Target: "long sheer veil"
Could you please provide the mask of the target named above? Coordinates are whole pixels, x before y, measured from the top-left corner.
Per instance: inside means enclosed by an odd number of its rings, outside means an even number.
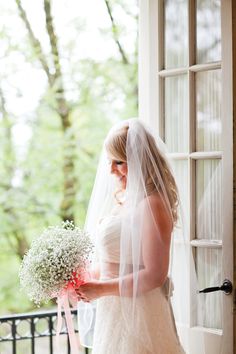
[[[145,267],[145,256],[144,251],[149,249],[156,258],[158,263],[158,257],[162,251],[162,244],[169,235],[162,226],[163,208],[171,221],[173,226],[170,242],[169,263],[168,275],[164,282],[160,285],[165,293],[175,318],[180,341],[187,354],[194,338],[190,334],[191,318],[197,314],[201,317],[201,312],[199,304],[197,278],[190,244],[187,238],[187,225],[181,205],[181,197],[177,194],[176,182],[170,161],[167,156],[167,149],[161,139],[138,119],[134,118],[118,123],[112,128],[105,141],[99,162],[93,190],[90,199],[85,225],[95,244],[95,252],[93,259],[93,264],[99,262],[99,247],[96,247],[99,241],[98,224],[101,219],[110,214],[117,201],[114,195],[116,188],[115,178],[110,174],[110,167],[106,151],[106,143],[110,136],[123,127],[128,125],[126,147],[126,152],[128,171],[126,187],[121,199],[122,203],[120,244],[119,284],[122,314],[127,328],[127,333],[136,336],[140,339],[147,350],[154,353],[152,339],[145,323],[144,310],[149,306],[147,297],[141,295],[158,281],[158,269],[154,266],[150,276],[143,275],[142,271]],[[96,312],[93,305],[79,302],[78,310],[79,326],[82,344],[88,347],[93,347],[93,328],[95,321]],[[162,207],[154,213],[151,202],[153,193],[157,196]],[[198,353],[205,354],[203,336],[199,333],[197,346]],[[132,274],[132,286],[130,289],[130,274]],[[153,234],[149,238],[149,232]]]

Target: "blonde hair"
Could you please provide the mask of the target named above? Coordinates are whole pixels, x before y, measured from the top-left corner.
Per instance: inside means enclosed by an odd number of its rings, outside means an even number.
[[[156,165],[159,172],[164,185],[165,193],[167,196],[174,224],[176,224],[178,219],[178,208],[179,202],[178,189],[174,178],[170,168],[167,161],[158,148],[155,141],[154,137],[146,130],[145,131],[147,142],[147,147],[149,151],[142,159],[142,168],[143,172],[146,177],[145,182],[147,195],[150,195],[156,191],[162,191],[164,187],[159,185],[158,181],[155,181],[156,174],[154,170]],[[105,144],[107,151],[112,158],[120,161],[127,162],[126,151],[127,134],[128,134],[129,125],[125,123],[125,125],[109,134]],[[118,200],[117,196],[122,190],[118,190],[115,194],[116,200],[120,203],[119,198]]]

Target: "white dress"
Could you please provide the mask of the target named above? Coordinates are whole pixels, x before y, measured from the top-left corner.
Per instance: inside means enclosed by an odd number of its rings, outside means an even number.
[[[102,297],[97,300],[97,307],[93,346],[92,354],[184,354],[185,352],[179,342],[171,307],[162,288],[157,288],[138,297],[138,301],[141,302],[143,330],[147,330],[151,339],[152,350],[148,349],[142,339],[142,333],[138,333],[134,329],[127,325],[122,314],[121,307],[121,300],[119,296],[108,296]],[[97,245],[101,264],[106,262],[119,264],[119,237],[121,224],[119,213],[103,219],[99,225],[99,235]],[[100,279],[108,279],[108,275],[103,273],[103,267],[101,267],[101,275]],[[117,277],[118,274],[113,273],[109,277]],[[140,324],[138,327],[140,332]]]

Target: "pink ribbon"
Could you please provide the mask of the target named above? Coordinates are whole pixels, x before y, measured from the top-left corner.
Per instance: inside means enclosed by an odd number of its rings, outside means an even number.
[[[75,334],[73,320],[71,313],[70,303],[72,303],[74,308],[75,307],[76,307],[77,298],[77,294],[73,288],[69,288],[60,296],[59,296],[57,300],[58,304],[58,308],[57,315],[58,317],[56,333],[56,342],[58,354],[60,352],[59,345],[59,337],[62,325],[62,317],[61,312],[64,307],[65,315],[65,319],[67,327],[68,332],[71,351],[72,354],[79,354],[79,350],[78,346],[79,342],[78,339]]]
[[[79,338],[75,334],[74,326],[72,317],[71,312],[70,303],[72,306],[72,308],[76,308],[78,299],[77,294],[74,288],[79,288],[80,285],[84,284],[86,278],[86,282],[90,278],[90,274],[88,273],[83,276],[84,280],[80,278],[75,281],[70,281],[67,286],[63,289],[57,299],[58,308],[57,309],[57,320],[56,337],[56,341],[57,353],[60,354],[60,340],[59,338],[62,326],[62,317],[61,313],[64,307],[65,316],[65,320],[68,332],[69,339],[71,351],[71,354],[79,354]]]

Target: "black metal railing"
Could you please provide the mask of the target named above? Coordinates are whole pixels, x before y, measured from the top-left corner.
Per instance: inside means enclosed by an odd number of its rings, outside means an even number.
[[[33,354],[37,353],[52,354],[56,354],[55,347],[55,340],[57,320],[57,311],[45,311],[43,312],[39,312],[24,314],[10,315],[6,317],[0,317],[0,354]],[[62,312],[63,323],[60,335],[60,339],[63,338],[63,342],[60,347],[62,348],[61,353],[70,354],[70,348],[68,334],[65,322],[64,312]],[[74,323],[75,331],[78,334],[77,317],[77,313],[76,309],[71,311]],[[89,354],[89,348],[81,348],[80,353]],[[24,347],[19,348],[19,343],[24,341]],[[45,338],[43,345],[38,341],[43,338]]]

